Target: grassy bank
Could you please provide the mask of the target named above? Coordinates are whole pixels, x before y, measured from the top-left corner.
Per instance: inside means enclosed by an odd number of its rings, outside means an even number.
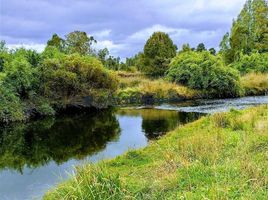
[[[144,103],[147,99],[151,99],[154,102],[165,102],[186,100],[193,99],[202,98],[203,94],[201,91],[194,90],[177,84],[173,83],[167,81],[162,78],[155,79],[151,79],[147,77],[141,73],[136,73],[118,72],[117,74],[119,78],[119,88],[117,91],[116,96],[118,99],[120,104],[125,104],[138,103],[136,104]]]
[[[246,75],[241,78],[242,85],[245,90],[245,95],[248,96],[260,95],[264,95],[268,94],[268,74],[262,73],[251,73]]]
[[[153,101],[150,103],[166,102],[179,101],[196,99],[209,98],[215,98],[214,94],[208,91],[204,90],[195,90],[188,87],[173,83],[168,81],[163,78],[153,79],[148,78],[143,74],[139,72],[132,73],[130,72],[124,72],[120,71],[122,72],[117,72],[117,76],[119,80],[119,88],[115,95],[120,105],[129,104],[143,104],[146,100],[150,99]],[[250,73],[243,76],[240,81],[241,85],[240,97],[245,96],[249,96],[266,95],[268,92],[268,74],[262,73]]]
[[[216,114],[212,116],[204,117],[193,123],[180,127],[161,139],[152,143],[145,149],[134,151],[130,151],[126,154],[109,161],[102,162],[96,165],[89,165],[77,168],[77,173],[74,177],[60,185],[46,194],[44,199],[48,200],[69,199],[266,199],[268,195],[268,171],[267,167],[268,163],[268,105],[241,111],[232,110],[228,113]]]

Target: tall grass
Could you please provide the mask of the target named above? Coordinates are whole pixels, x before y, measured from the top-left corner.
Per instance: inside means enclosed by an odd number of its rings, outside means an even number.
[[[132,73],[126,72],[124,73],[120,72],[118,74],[120,82],[120,88],[117,92],[116,96],[122,101],[119,103],[125,104],[124,100],[133,97],[137,99],[136,103],[141,103],[141,99],[149,97],[157,101],[179,101],[185,99],[191,99],[200,98],[202,95],[200,91],[190,89],[186,87],[160,79],[150,79],[139,73]]]
[[[242,77],[241,82],[242,82],[242,86],[244,87],[246,95],[263,95],[268,94],[268,74],[256,73],[251,73]]]
[[[129,152],[124,155],[110,161],[106,161],[95,165],[89,165],[84,167],[79,170],[75,177],[62,184],[55,189],[46,194],[45,199],[51,200],[66,199],[170,199],[255,199],[266,200],[268,195],[268,162],[267,158],[268,146],[268,106],[261,106],[243,111],[232,110],[231,112],[204,117],[196,122],[187,125],[171,132],[161,139],[152,143],[145,149]]]

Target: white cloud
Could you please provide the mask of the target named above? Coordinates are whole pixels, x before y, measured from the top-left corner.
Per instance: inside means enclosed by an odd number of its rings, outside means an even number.
[[[142,40],[147,39],[155,32],[159,31],[167,33],[171,35],[175,35],[173,34],[179,35],[187,32],[189,31],[185,29],[181,29],[169,27],[162,25],[157,24],[152,26],[134,33],[135,34],[130,35],[128,39],[131,40]]]
[[[92,32],[94,33],[90,34],[93,35],[96,39],[101,40],[105,38],[109,37],[112,31],[113,30],[107,29],[99,31]]]
[[[108,49],[111,55],[118,55],[120,50],[124,49],[124,46],[126,45],[122,44],[115,44],[113,41],[109,40],[101,40],[96,43],[98,44],[94,44],[94,46],[93,47],[97,49],[101,49],[106,48]]]
[[[15,49],[23,47],[23,48],[28,49],[36,50],[37,52],[41,52],[45,49],[46,45],[44,44],[31,43],[29,44],[7,44],[7,47],[10,49]]]

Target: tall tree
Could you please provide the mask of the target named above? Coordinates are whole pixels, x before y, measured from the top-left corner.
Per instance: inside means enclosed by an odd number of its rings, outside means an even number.
[[[60,51],[62,52],[63,50],[64,52],[65,40],[60,37],[56,34],[53,34],[52,38],[51,39],[47,41],[47,46],[51,46],[55,47]]]
[[[164,74],[168,68],[169,63],[171,58],[173,58],[176,54],[177,47],[170,38],[168,34],[161,32],[155,32],[147,41],[144,47],[144,64],[146,72],[151,75],[156,76],[160,76],[164,75]]]
[[[66,44],[67,52],[71,54],[74,53],[79,53],[80,55],[84,55],[91,54],[93,50],[91,48],[92,43],[96,43],[96,41],[93,36],[88,37],[86,32],[77,31],[73,31],[75,32],[72,32],[67,35],[66,36]]]
[[[245,54],[249,54],[254,51],[263,52],[268,52],[268,6],[266,0],[247,0],[243,8],[237,18],[233,23],[230,34],[224,36],[223,40],[220,45],[221,48],[221,52],[223,55],[227,64],[234,61],[239,59],[241,53]]]

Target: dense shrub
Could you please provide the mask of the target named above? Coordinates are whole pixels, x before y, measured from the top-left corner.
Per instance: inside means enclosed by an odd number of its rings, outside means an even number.
[[[30,63],[23,57],[16,57],[9,65],[5,66],[4,71],[6,75],[3,81],[4,82],[3,84],[12,88],[15,93],[19,95],[22,99],[28,98],[31,92],[35,90],[37,86],[36,72],[36,69],[32,67]]]
[[[210,94],[214,96],[221,97],[237,96],[241,93],[241,89],[239,81],[239,74],[236,70],[229,67],[224,67],[222,61],[219,57],[212,55],[208,52],[191,52],[183,52],[178,54],[172,61],[170,65],[170,68],[167,73],[167,77],[170,81],[185,85],[193,89],[198,89],[207,91]]]
[[[25,119],[24,113],[23,112],[23,108],[20,99],[9,89],[5,87],[3,87],[3,85],[0,81],[0,123],[6,123],[14,121],[21,121]]]
[[[262,72],[260,73],[268,72],[268,53],[261,53],[263,54],[257,53],[253,53],[249,55],[245,55],[241,54],[239,60],[231,64],[232,67],[237,69],[243,74],[253,72]]]
[[[115,91],[117,87],[117,81],[116,76],[111,73],[111,72],[104,68],[100,61],[95,58],[87,56],[83,57],[77,54],[65,56],[60,59],[46,59],[40,69],[41,73],[43,88],[44,95],[54,99],[69,97],[74,97],[78,95],[87,96],[93,93],[93,91],[98,89],[105,90],[111,93]]]

